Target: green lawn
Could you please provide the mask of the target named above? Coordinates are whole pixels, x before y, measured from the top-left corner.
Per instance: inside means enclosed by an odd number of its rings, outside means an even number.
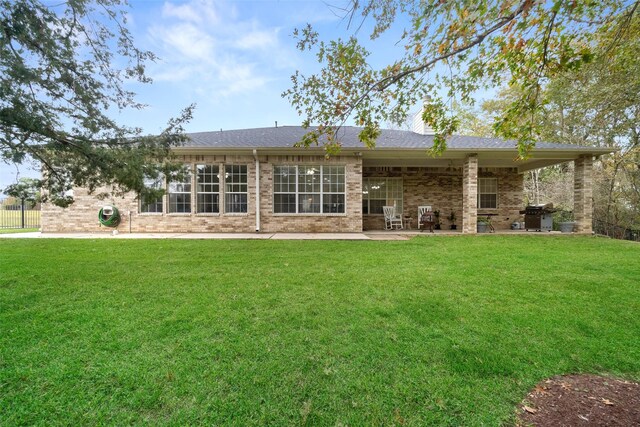
[[[536,382],[559,373],[592,372],[640,381],[640,244],[584,237],[516,236],[422,237],[402,242],[377,241],[85,240],[0,240],[0,424],[126,425],[131,424],[189,425],[494,425],[513,423],[516,405]]]
[[[19,210],[10,210],[0,209],[0,231],[5,227],[20,227],[22,223],[22,212]],[[41,212],[40,210],[25,210],[25,225],[28,227],[38,226],[40,224]]]

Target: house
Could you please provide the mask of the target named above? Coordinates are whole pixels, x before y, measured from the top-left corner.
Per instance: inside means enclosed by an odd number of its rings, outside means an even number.
[[[607,149],[548,143],[538,143],[530,158],[519,161],[514,141],[456,135],[449,138],[447,150],[439,157],[431,157],[426,150],[433,145],[433,135],[417,120],[412,131],[383,130],[374,149],[367,149],[358,140],[359,127],[344,127],[338,132],[343,147],[339,155],[325,159],[323,147],[293,148],[307,131],[301,127],[291,126],[197,133],[189,134],[189,142],[174,151],[192,173],[184,182],[148,182],[149,185],[166,187],[166,194],[158,200],[139,200],[136,194],[109,200],[99,200],[82,189],[75,189],[76,202],[66,210],[47,204],[42,208],[42,228],[44,232],[96,232],[106,230],[98,222],[98,210],[106,204],[116,205],[123,217],[118,230],[125,232],[359,232],[384,228],[383,205],[395,205],[398,211],[410,217],[415,229],[418,206],[429,205],[446,217],[452,212],[456,214],[459,229],[464,233],[475,233],[478,214],[492,214],[495,229],[508,229],[511,223],[522,218],[519,212],[523,207],[523,174],[531,169],[571,161],[575,164],[575,215],[579,232],[590,233],[592,212],[592,166],[594,157],[611,152]]]

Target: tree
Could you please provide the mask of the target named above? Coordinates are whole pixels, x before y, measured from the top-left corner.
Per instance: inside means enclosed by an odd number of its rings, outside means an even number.
[[[462,103],[454,102],[452,105],[452,110],[458,120],[457,133],[463,135],[485,137],[495,137],[495,133],[490,124],[490,120],[488,120],[488,112],[486,107],[490,101],[485,101],[480,110],[470,103]]]
[[[125,86],[128,81],[151,83],[145,72],[145,64],[156,59],[153,53],[137,49],[126,26],[126,0],[78,0],[46,3],[35,0],[0,0],[0,159],[10,163],[20,164],[33,159],[41,164],[43,175],[42,185],[54,203],[64,206],[72,202],[64,193],[74,186],[86,187],[92,192],[103,187],[112,189],[112,195],[133,191],[145,194],[144,176],[156,177],[161,173],[174,174],[178,167],[172,160],[171,148],[184,142],[183,124],[190,119],[193,106],[187,108],[176,118],[170,119],[165,130],[159,136],[143,136],[141,129],[120,125],[109,115],[116,110],[139,109],[144,107]]]
[[[41,201],[40,200],[40,181],[35,179],[23,177],[17,182],[6,187],[2,192],[12,198],[21,202],[23,207],[27,201],[30,207]]]
[[[309,77],[297,72],[292,76],[292,87],[283,94],[304,118],[303,126],[315,125],[300,143],[304,145],[323,143],[329,153],[340,147],[337,129],[352,117],[363,128],[359,138],[366,146],[374,146],[383,122],[402,123],[406,118],[410,108],[428,95],[431,99],[424,110],[422,119],[436,130],[434,150],[437,154],[446,148],[445,137],[457,130],[459,124],[450,107],[453,101],[468,102],[478,88],[506,84],[519,92],[495,124],[495,130],[501,137],[517,139],[520,155],[526,156],[540,133],[539,118],[546,101],[542,89],[549,80],[565,73],[575,71],[629,37],[627,29],[639,6],[639,1],[611,0],[588,2],[561,0],[462,0],[452,1],[430,0],[393,0],[361,2],[353,0],[348,15],[350,25],[361,17],[361,23],[350,38],[324,42],[310,25],[295,32],[300,50],[314,52],[323,68]],[[367,19],[374,20],[370,37],[374,40],[392,28],[402,26],[401,53],[384,67],[376,69],[369,62],[370,53],[357,38],[357,31]],[[593,42],[602,31],[612,35],[609,46],[603,51]]]
[[[593,41],[595,50],[601,52],[591,63],[584,65],[581,69],[563,73],[549,80],[542,90],[542,96],[545,101],[541,114],[537,115],[535,125],[539,130],[539,139],[551,142],[612,148],[614,153],[601,159],[595,164],[594,179],[594,218],[619,226],[628,227],[640,227],[640,111],[640,17],[636,14],[629,20],[626,30],[628,36],[612,45],[617,30],[614,26],[608,31],[601,31]],[[573,204],[572,171],[570,165],[560,165],[530,172],[525,183],[525,189],[530,200],[535,201],[539,197],[541,201],[552,202],[561,207],[571,209]],[[496,99],[485,102],[482,107],[485,115],[501,116],[519,94],[512,87],[501,91]]]
[[[40,196],[39,193],[40,184],[39,180],[28,178],[23,177],[16,183],[10,185],[6,187],[3,191],[3,193],[11,197],[24,201],[37,202]]]
[[[616,150],[614,154],[601,160],[594,175],[594,217],[605,222],[625,227],[640,227],[640,221],[640,104],[640,17],[636,14],[629,22],[626,40],[607,50],[599,59],[570,75],[564,75],[550,82],[546,91],[548,101],[542,121],[543,137],[549,141],[608,147]],[[601,33],[597,43],[603,51],[610,45],[615,33]]]

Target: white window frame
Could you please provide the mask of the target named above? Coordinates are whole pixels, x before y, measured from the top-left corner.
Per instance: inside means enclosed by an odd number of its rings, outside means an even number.
[[[193,201],[193,174],[192,165],[185,165],[185,173],[186,173],[184,181],[172,181],[168,183],[167,192],[167,212],[170,214],[177,214],[190,215],[193,211],[192,207]],[[182,206],[189,210],[183,211],[174,210],[174,204],[172,204],[172,195],[180,196],[179,195],[187,196],[189,202],[175,203],[175,207]],[[188,191],[185,191],[185,186],[188,187]]]
[[[486,177],[488,178],[478,178],[478,187],[477,199],[478,209],[498,209],[498,179],[496,178]],[[488,206],[483,204],[482,195],[495,195],[495,205]]]
[[[164,195],[152,201],[147,201],[142,198],[144,197],[139,197],[139,208],[138,213],[145,215],[160,215],[164,213],[165,204]],[[157,179],[144,178],[144,186],[147,188],[162,189],[166,189],[166,183],[164,175],[160,174]],[[149,211],[149,210],[144,208],[153,205],[158,205],[159,203],[160,210]]]
[[[224,167],[225,174],[224,185],[224,212],[230,214],[242,214],[246,215],[248,212],[248,191],[249,169],[247,164],[225,164]],[[236,175],[240,176],[245,175],[244,183],[242,180],[229,182],[229,178]],[[235,167],[244,168],[244,173],[240,172],[236,174],[233,170]],[[244,201],[238,202],[232,200],[238,196],[241,200],[244,194]],[[233,206],[240,206],[240,210],[230,209]]]
[[[397,214],[402,214],[404,202],[403,203],[404,188],[403,177],[363,177],[362,183],[363,193],[362,198],[364,215],[385,215],[382,211],[378,213],[372,213],[371,208],[371,200],[384,200],[384,206],[394,206],[395,204]],[[373,188],[380,185],[384,187],[384,199],[376,197],[371,199],[370,194],[374,191],[380,190],[380,188]],[[365,213],[365,207],[367,213]]]
[[[202,163],[200,164],[195,164],[195,191],[196,215],[216,215],[220,213],[221,198],[220,197],[220,188],[222,180],[220,178],[220,164],[208,164]],[[200,195],[218,195],[217,204],[217,210],[209,211],[201,210]],[[214,168],[216,169],[203,174],[203,176],[213,176],[218,182],[207,182],[201,183],[200,180],[201,173],[200,168]],[[200,188],[207,188],[208,185],[213,189],[217,188],[217,191],[204,191]]]
[[[346,166],[342,165],[322,165],[321,172],[321,209],[323,214],[346,214]],[[325,203],[326,196],[342,196],[342,202],[334,203],[331,202]],[[342,176],[341,183],[339,177],[336,181],[330,178],[335,176],[338,177]],[[325,212],[325,206],[329,206],[330,212]],[[342,212],[338,211],[340,205],[342,205]],[[333,173],[334,169],[338,169],[338,173]],[[335,213],[331,211],[335,207],[336,209]],[[328,190],[325,188],[328,186]]]
[[[298,180],[298,167],[295,165],[274,165],[273,170],[273,197],[272,201],[273,211],[274,214],[297,214],[298,210],[298,188],[297,184]],[[277,212],[276,206],[276,196],[293,196],[293,210],[289,210],[291,205],[289,202],[285,205],[289,208],[287,212]],[[283,191],[281,181],[278,186],[276,180],[281,176],[285,176],[288,178],[288,182],[286,183],[287,191]],[[285,167],[287,170],[285,175],[281,172]],[[293,186],[292,192],[290,186]],[[293,182],[291,182],[291,178],[293,178]]]
[[[273,204],[272,209],[274,215],[346,215],[346,166],[338,164],[334,165],[326,165],[308,164],[292,165],[284,164],[274,166],[273,175]],[[276,189],[277,168],[289,168],[289,173],[292,171],[296,172],[290,176],[295,176],[295,191],[284,191]],[[277,212],[275,201],[275,195],[293,195],[295,199],[295,211],[289,212]],[[307,174],[314,175],[316,169],[319,173],[317,177],[317,185],[318,190],[305,191],[305,183],[301,181],[300,177]],[[305,211],[300,207],[304,205],[303,196],[317,196],[318,204],[318,211],[314,212]],[[325,196],[342,196],[343,203],[325,203]],[[342,176],[342,182],[335,182],[330,179],[334,176]],[[338,205],[335,212],[331,212],[334,205]],[[339,168],[338,173],[332,173],[334,168]],[[330,182],[325,182],[325,178],[329,178]],[[324,206],[332,206],[327,210]],[[311,186],[315,186],[316,184],[312,182]],[[329,190],[325,189],[328,184]],[[343,205],[341,210],[339,205]]]

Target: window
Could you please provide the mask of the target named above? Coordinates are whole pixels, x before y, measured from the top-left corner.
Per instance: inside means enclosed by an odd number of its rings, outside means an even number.
[[[403,211],[403,183],[402,178],[375,178],[363,178],[363,195],[362,199],[363,207],[363,214],[383,214],[383,206],[396,206],[396,213],[401,214]]]
[[[345,213],[345,166],[337,166],[303,165],[305,166],[274,166],[274,213],[296,213],[300,214],[311,213],[323,214],[330,213]]]
[[[191,213],[191,174],[189,170],[185,168],[185,175],[183,180],[179,181],[170,182],[168,188],[168,193],[169,213]]]
[[[497,178],[478,178],[478,209],[497,209]]]
[[[298,166],[298,213],[320,213],[321,185],[321,176],[320,167],[316,166]]]
[[[323,205],[322,209],[324,213],[345,213],[345,171],[343,166],[323,166],[322,171],[322,178],[323,186],[322,191]]]
[[[225,212],[230,213],[247,213],[247,194],[248,190],[247,179],[247,165],[225,165]]]
[[[163,213],[163,195],[155,198],[151,198],[147,196],[148,197],[141,197],[140,202],[140,213]],[[156,179],[148,178],[144,178],[144,186],[149,189],[158,190],[164,189],[164,177],[161,173]]]
[[[274,213],[296,213],[296,191],[297,166],[274,166]]]
[[[215,165],[196,165],[196,175],[197,181],[196,190],[197,194],[196,203],[196,213],[219,213],[219,166]]]

